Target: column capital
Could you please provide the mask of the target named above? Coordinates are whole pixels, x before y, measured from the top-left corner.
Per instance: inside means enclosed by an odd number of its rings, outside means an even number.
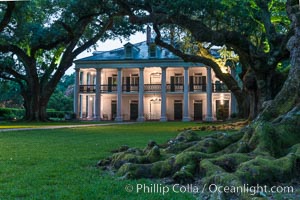
[[[102,68],[95,68],[97,72],[101,72]]]
[[[163,70],[167,70],[168,67],[160,67],[162,71]]]
[[[146,67],[138,67],[139,70],[143,71],[145,68]]]
[[[122,71],[122,68],[117,68],[118,71]]]
[[[188,70],[189,68],[190,67],[186,66],[182,68],[184,68],[184,70]]]

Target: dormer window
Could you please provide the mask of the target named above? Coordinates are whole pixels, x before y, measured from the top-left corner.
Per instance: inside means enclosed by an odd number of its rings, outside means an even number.
[[[132,46],[129,45],[125,47],[125,58],[132,58],[133,57],[132,54]]]
[[[152,43],[152,44],[149,45],[149,57],[152,58],[153,58],[157,57],[156,53],[157,53],[156,49],[156,45]]]

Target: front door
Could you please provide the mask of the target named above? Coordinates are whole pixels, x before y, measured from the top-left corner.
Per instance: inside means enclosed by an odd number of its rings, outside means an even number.
[[[114,120],[116,116],[117,110],[117,106],[116,101],[112,101],[111,104],[111,119]]]
[[[132,101],[130,104],[130,120],[137,120],[138,116],[138,102],[136,101]]]
[[[202,101],[195,101],[194,104],[194,120],[197,121],[202,120]]]
[[[174,120],[182,120],[182,101],[178,100],[180,101],[175,100],[174,105]]]

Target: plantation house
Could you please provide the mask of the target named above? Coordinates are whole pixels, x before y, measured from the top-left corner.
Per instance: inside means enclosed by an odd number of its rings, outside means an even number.
[[[139,121],[156,120],[164,121],[171,120],[180,120],[184,121],[197,120],[204,120],[209,121],[229,118],[232,113],[236,113],[236,104],[232,94],[227,89],[225,85],[216,78],[211,68],[200,63],[188,63],[177,57],[165,49],[161,48],[150,42],[144,42],[133,44],[129,43],[125,44],[123,48],[103,52],[95,51],[92,56],[80,59],[75,61],[76,76],[75,81],[74,104],[74,111],[79,119],[110,120],[120,121],[127,120],[135,120]],[[217,50],[211,50],[214,55],[218,56]],[[225,73],[230,73],[229,68]]]

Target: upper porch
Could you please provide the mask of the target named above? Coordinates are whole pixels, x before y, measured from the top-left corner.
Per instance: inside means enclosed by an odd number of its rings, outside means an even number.
[[[184,72],[184,67],[170,67],[166,69],[166,93],[184,93],[184,79],[188,79],[188,91],[191,93],[196,93],[207,92],[207,72],[206,67],[191,67],[187,69],[188,73],[186,75]],[[122,93],[138,93],[141,86],[145,94],[146,93],[156,93],[162,91],[162,69],[158,67],[150,67],[144,68],[143,79],[143,83],[140,87],[140,84],[139,80],[141,75],[139,71],[140,68],[133,69],[123,68],[121,73],[122,79],[121,83]],[[80,69],[79,74],[79,93],[95,93],[98,86],[100,93],[117,93],[118,79],[118,69],[100,69],[100,84],[96,87],[96,80],[97,70],[92,68],[87,69]],[[212,92],[220,93],[225,93],[229,92],[227,86],[217,79],[214,73],[212,73],[211,76],[212,83],[211,84]]]

